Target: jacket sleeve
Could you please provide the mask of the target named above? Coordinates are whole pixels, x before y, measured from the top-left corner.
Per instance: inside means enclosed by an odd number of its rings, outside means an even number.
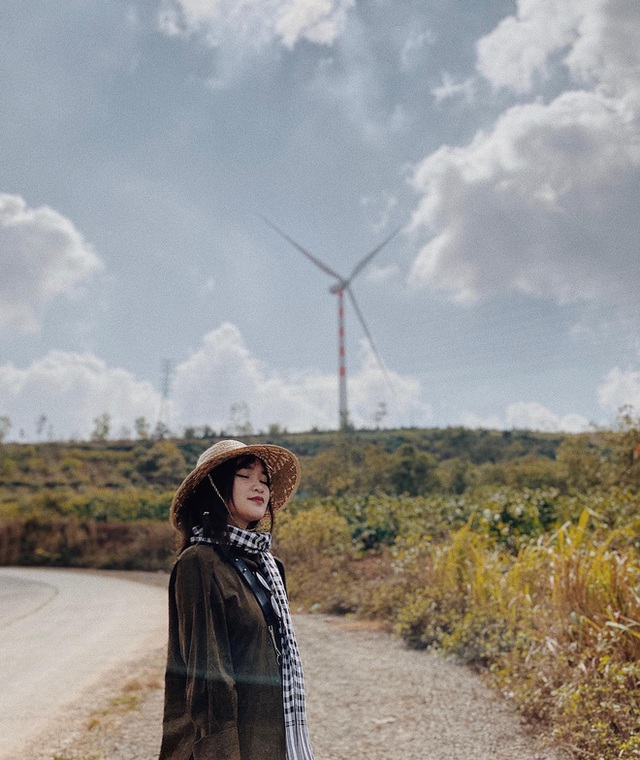
[[[240,760],[237,724],[237,696],[223,599],[210,567],[202,564],[195,552],[180,558],[174,568],[169,589],[169,646],[165,693],[165,713],[160,760],[189,760],[192,751],[195,760]]]

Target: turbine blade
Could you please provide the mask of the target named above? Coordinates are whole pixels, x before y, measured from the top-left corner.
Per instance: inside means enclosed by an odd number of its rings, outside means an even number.
[[[394,394],[396,393],[395,389],[392,383],[385,365],[376,347],[370,332],[367,326],[362,313],[359,308],[354,295],[349,286],[345,288],[358,319],[369,342],[382,372],[389,387]]]
[[[388,237],[361,260],[354,268],[347,280],[346,285],[348,286],[349,284],[379,251],[387,245],[400,231],[403,227],[397,227]]]
[[[306,257],[313,263],[326,273],[343,283],[343,278],[320,260],[299,244],[273,223],[266,217],[260,214],[258,215],[275,231]]]

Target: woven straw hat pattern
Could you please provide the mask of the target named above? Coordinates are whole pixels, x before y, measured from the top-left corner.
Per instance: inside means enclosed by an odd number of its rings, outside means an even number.
[[[247,445],[237,440],[223,440],[214,444],[201,454],[194,469],[180,485],[173,498],[171,506],[171,521],[176,526],[180,521],[180,516],[186,505],[189,496],[195,487],[213,470],[224,461],[240,456],[251,455],[261,458],[267,469],[270,483],[271,503],[274,513],[282,507],[294,495],[300,480],[300,468],[298,460],[293,453],[282,447],[268,444]]]

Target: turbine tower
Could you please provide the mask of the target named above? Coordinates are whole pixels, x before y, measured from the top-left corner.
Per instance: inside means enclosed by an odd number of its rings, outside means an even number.
[[[341,431],[349,427],[349,419],[347,397],[345,332],[344,311],[344,296],[346,292],[376,359],[390,388],[393,389],[388,373],[374,342],[351,288],[351,284],[354,279],[383,247],[399,232],[401,228],[395,230],[375,248],[358,262],[348,277],[344,278],[295,241],[266,217],[260,215],[263,220],[275,231],[319,268],[335,280],[334,284],[330,288],[330,292],[338,297],[338,371],[339,423]]]

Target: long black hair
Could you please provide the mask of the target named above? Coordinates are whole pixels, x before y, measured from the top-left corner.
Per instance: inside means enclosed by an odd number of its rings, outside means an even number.
[[[269,486],[269,479],[267,467],[261,459],[253,455],[242,455],[224,461],[203,478],[188,496],[181,514],[181,520],[177,527],[179,531],[179,540],[178,553],[182,552],[190,545],[194,527],[198,526],[202,527],[204,536],[224,544],[225,535],[229,517],[228,504],[232,502],[233,487],[235,475],[239,470],[250,466],[257,462],[263,465]],[[267,507],[270,517],[269,531],[274,529],[274,512],[270,498]],[[249,524],[248,529],[257,528],[258,522]],[[211,479],[215,485],[214,489]]]

